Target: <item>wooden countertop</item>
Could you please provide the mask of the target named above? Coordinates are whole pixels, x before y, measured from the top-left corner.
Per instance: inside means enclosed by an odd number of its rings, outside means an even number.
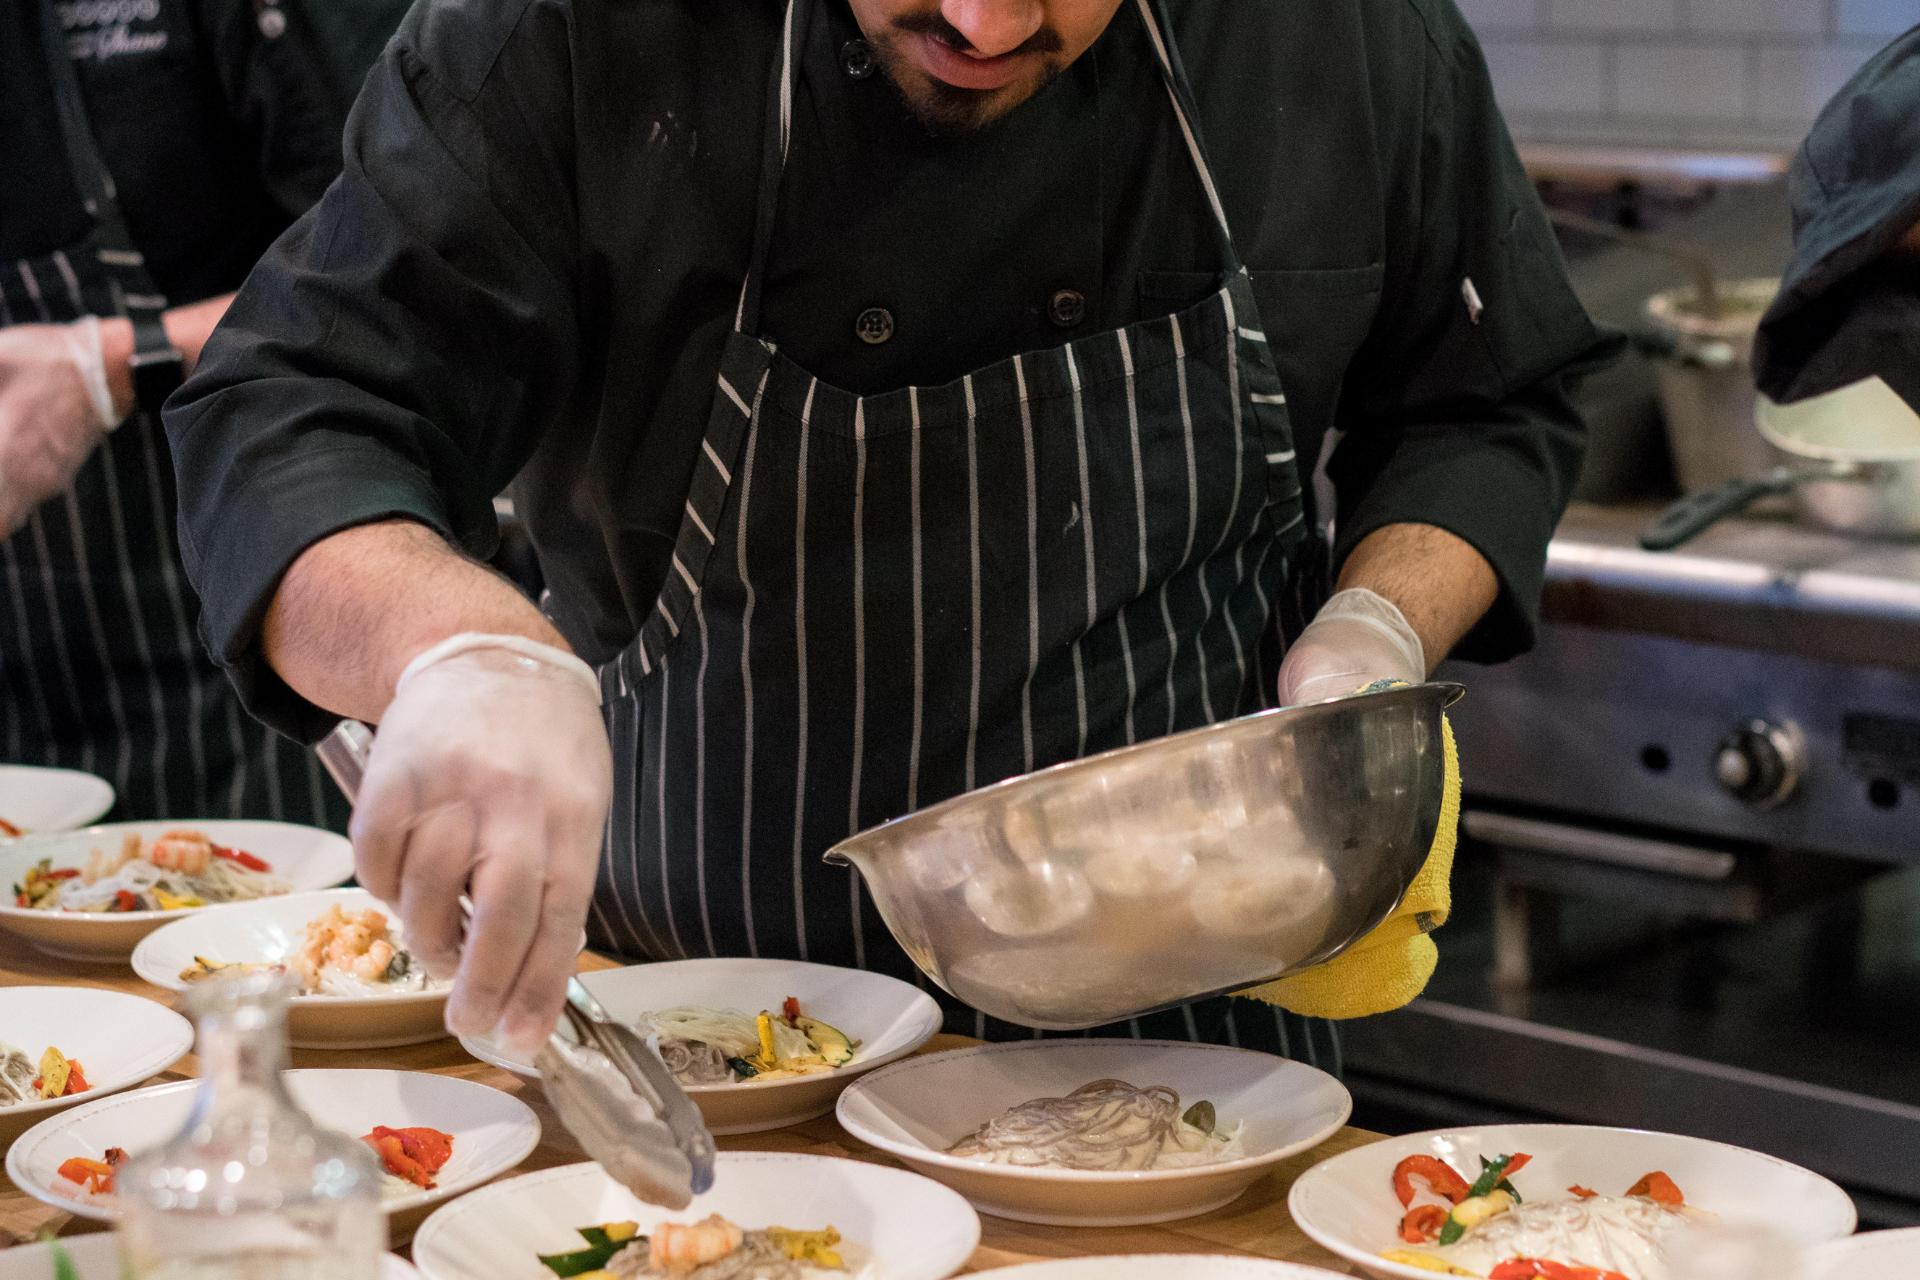
[[[1089,1255],[1164,1253],[1219,1253],[1249,1255],[1318,1265],[1346,1275],[1346,1265],[1310,1242],[1288,1217],[1284,1200],[1294,1178],[1316,1161],[1375,1139],[1376,1135],[1348,1128],[1317,1149],[1283,1163],[1234,1204],[1200,1217],[1157,1226],[1103,1229],[1042,1227],[982,1215],[983,1238],[967,1269],[975,1271],[1038,1260]],[[542,1143],[515,1174],[576,1162],[585,1158],[532,1083],[472,1059],[452,1038],[427,1044],[379,1051],[292,1051],[292,1066],[303,1068],[379,1067],[422,1071],[479,1081],[520,1097],[540,1116]],[[0,933],[0,985],[95,986],[166,1001],[171,994],[147,985],[123,966],[85,964],[43,956],[10,934]],[[810,1153],[892,1164],[891,1159],[851,1138],[830,1115],[786,1130],[718,1139],[722,1149]],[[67,1235],[99,1230],[100,1225],[44,1206],[0,1176],[0,1245],[31,1239],[46,1231]],[[197,1061],[191,1055],[156,1081],[187,1079],[197,1075]],[[961,1038],[940,1036],[928,1047],[930,1052],[971,1043]],[[592,956],[583,958],[582,970],[612,966]]]

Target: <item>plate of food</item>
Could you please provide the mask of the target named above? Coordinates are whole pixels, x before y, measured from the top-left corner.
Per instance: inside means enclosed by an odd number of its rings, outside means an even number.
[[[537,1147],[541,1131],[538,1119],[526,1105],[508,1093],[477,1082],[416,1072],[366,1069],[289,1070],[283,1077],[293,1100],[321,1126],[363,1138],[382,1163],[382,1201],[396,1235],[418,1222],[427,1208],[479,1186],[518,1165]],[[81,1217],[111,1222],[120,1216],[112,1180],[126,1159],[170,1139],[185,1125],[198,1083],[186,1081],[128,1093],[69,1111],[29,1129],[8,1150],[4,1168],[15,1185],[42,1202]]]
[[[917,1175],[868,1163],[810,1155],[725,1153],[718,1155],[714,1189],[677,1212],[642,1203],[595,1164],[577,1164],[508,1179],[446,1205],[429,1217],[413,1239],[413,1262],[432,1280],[554,1280],[554,1276],[592,1276],[600,1280],[944,1280],[965,1265],[980,1240],[979,1218],[960,1196]]]
[[[1270,1055],[1221,1046],[1156,1041],[1068,1039],[1014,1042],[928,1055],[875,1072],[852,1085],[839,1100],[837,1118],[850,1134],[965,1195],[979,1210],[1004,1218],[1054,1225],[1111,1226],[1164,1222],[1204,1213],[1234,1200],[1276,1164],[1329,1138],[1346,1123],[1352,1100],[1340,1083],[1319,1070]]]
[[[915,1052],[939,1030],[942,1018],[937,1004],[917,987],[883,975],[794,961],[750,959],[705,959],[643,965],[586,974],[580,979],[612,1016],[647,1033],[716,1135],[740,1134],[788,1126],[830,1112],[838,1095],[855,1077]],[[461,1044],[478,1058],[526,1077],[538,1077],[535,1068],[486,1037],[464,1037]]]
[[[115,789],[105,779],[76,770],[0,764],[0,843],[38,833],[68,831],[94,822],[111,810],[115,800]]]
[[[1540,1124],[1489,1126],[1407,1135],[1349,1151],[1319,1164],[1296,1180],[1289,1196],[1289,1212],[1309,1238],[1376,1276],[1420,1278],[1440,1273],[1504,1280],[1684,1280],[1671,1259],[1686,1252],[1695,1228],[1752,1224],[1779,1232],[1788,1246],[1809,1247],[1849,1235],[1856,1225],[1855,1208],[1843,1190],[1823,1177],[1765,1154],[1687,1136],[1597,1127]]]
[[[106,1096],[141,1083],[173,1066],[192,1049],[194,1034],[189,1021],[158,1003],[138,996],[82,987],[0,987],[0,1136],[11,1136],[51,1113]]]
[[[0,1251],[0,1280],[119,1280],[120,1275],[115,1236],[106,1231],[36,1243],[17,1245]],[[379,1280],[418,1280],[419,1273],[406,1261],[393,1254],[384,1254],[380,1261]]]
[[[201,908],[332,887],[352,875],[352,851],[346,838],[320,829],[275,822],[237,821],[185,821],[112,824],[65,833],[30,836],[0,847],[0,882],[10,886],[10,896],[0,904],[0,926],[22,936],[42,951],[61,957],[95,961],[125,960],[141,938],[162,925]]]
[[[220,973],[268,970],[290,973],[300,986],[288,1006],[290,1039],[295,1048],[370,1049],[421,1043],[444,1037],[444,1008],[451,983],[432,979],[409,951],[397,915],[364,889],[340,889],[264,898],[211,911],[193,912],[154,931],[141,940],[131,956],[134,971],[149,983],[178,992]]]
[[[1807,1253],[1805,1271],[1808,1280],[1911,1280],[1920,1274],[1920,1227],[1898,1230],[1872,1231],[1818,1246]]]
[[[997,1277],[1022,1280],[1329,1280],[1342,1274],[1301,1264],[1241,1255],[1211,1254],[1139,1254],[1135,1255],[1082,1257],[1030,1263],[997,1270]]]

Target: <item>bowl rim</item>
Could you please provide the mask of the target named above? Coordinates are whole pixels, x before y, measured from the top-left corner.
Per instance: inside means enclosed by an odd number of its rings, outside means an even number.
[[[193,984],[178,979],[177,973],[164,980],[142,969],[143,958],[150,963],[156,939],[185,924],[196,923],[218,913],[262,910],[266,904],[278,905],[307,899],[363,897],[394,921],[399,913],[360,886],[335,886],[206,907],[183,909],[175,918],[144,936],[135,946],[128,961],[137,977],[153,986],[176,993],[190,991]],[[452,992],[451,983],[418,991],[350,995],[306,994],[288,997],[289,1009],[325,1008],[342,1009],[373,1004],[397,1006],[446,1002]]]
[[[867,1074],[847,1087],[836,1104],[835,1119],[852,1136],[900,1159],[992,1178],[1100,1186],[1184,1181],[1268,1167],[1321,1145],[1345,1126],[1354,1108],[1351,1092],[1332,1074],[1291,1059],[1234,1046],[1198,1042],[1111,1037],[1093,1038],[1066,1037],[968,1046],[921,1055]],[[1286,1144],[1272,1151],[1209,1164],[1167,1169],[1120,1171],[1095,1171],[1004,1165],[955,1156],[883,1135],[847,1115],[850,1099],[867,1095],[886,1077],[954,1059],[1000,1053],[1043,1052],[1090,1046],[1098,1048],[1164,1049],[1234,1055],[1266,1064],[1271,1072],[1281,1073],[1296,1070],[1318,1076],[1339,1091],[1342,1102],[1334,1122],[1310,1138]]]
[[[135,1064],[134,1074],[110,1083],[125,1072],[89,1080],[89,1088],[80,1094],[17,1104],[0,1109],[0,1120],[9,1123],[19,1118],[41,1117],[6,1144],[8,1155],[26,1134],[58,1113],[113,1098],[174,1067],[195,1048],[195,1027],[182,1015],[162,1002],[143,995],[89,985],[30,984],[0,989],[0,1003],[13,994],[52,992],[64,999],[72,999],[77,991],[86,994],[81,998],[103,998],[112,1002],[138,1001],[165,1016],[158,1025],[171,1033],[143,1042],[138,1056],[128,1055]]]
[[[917,1010],[929,1016],[925,1027],[915,1030],[906,1044],[867,1060],[855,1059],[831,1071],[758,1083],[739,1081],[714,1084],[682,1084],[681,1089],[691,1097],[749,1094],[772,1096],[783,1089],[821,1085],[833,1081],[848,1083],[900,1063],[941,1033],[945,1017],[938,1004],[927,992],[907,981],[869,970],[773,957],[708,957],[645,962],[580,973],[577,977],[591,987],[591,980],[601,975],[672,966],[711,965],[796,967],[842,973],[893,983],[917,998],[903,1006],[910,1012]],[[460,1037],[460,1044],[472,1055],[524,1078],[538,1078],[531,1063],[509,1068],[498,1054],[483,1055],[476,1051],[475,1042],[490,1045],[489,1037]]]
[[[1353,1244],[1300,1212],[1303,1194],[1310,1194],[1315,1182],[1333,1177],[1324,1170],[1338,1162],[1355,1160],[1384,1146],[1417,1155],[1431,1140],[1501,1129],[1561,1130],[1571,1134],[1605,1134],[1613,1137],[1670,1139],[1731,1152],[1788,1169],[1831,1191],[1846,1208],[1848,1223],[1844,1233],[1820,1244],[1851,1238],[1858,1225],[1858,1211],[1851,1197],[1837,1183],[1817,1172],[1768,1153],[1709,1138],[1652,1129],[1543,1121],[1442,1127],[1389,1137],[1335,1154],[1303,1171],[1287,1191],[1287,1215],[1314,1243],[1340,1257],[1378,1274],[1417,1280],[1431,1280],[1434,1272],[1386,1260],[1379,1249],[1370,1250]]]
[[[980,1246],[982,1226],[978,1210],[953,1188],[910,1170],[849,1157],[812,1152],[722,1151],[716,1155],[716,1185],[721,1168],[727,1164],[787,1165],[804,1171],[826,1162],[856,1166],[865,1174],[876,1173],[889,1178],[904,1178],[927,1184],[934,1194],[951,1198],[950,1204],[964,1212],[969,1226],[966,1251],[946,1274],[958,1273]],[[500,1178],[473,1193],[456,1197],[436,1207],[414,1233],[411,1248],[417,1251],[422,1243],[433,1244],[440,1233],[449,1232],[462,1214],[484,1207],[480,1197],[518,1184],[528,1186],[594,1175],[612,1184],[615,1180],[596,1162],[588,1160],[519,1173]],[[438,1274],[416,1260],[415,1264],[424,1276]],[[664,1213],[684,1216],[686,1211],[660,1210]]]
[[[482,1089],[499,1095],[526,1125],[516,1156],[488,1172],[475,1172],[444,1182],[430,1190],[416,1188],[404,1196],[381,1197],[382,1215],[390,1217],[455,1200],[516,1170],[538,1147],[545,1133],[538,1114],[516,1095],[464,1077],[377,1067],[288,1068],[282,1077],[376,1075],[406,1078],[422,1075],[444,1081],[469,1096]],[[65,1114],[48,1117],[19,1135],[9,1146],[4,1163],[6,1173],[17,1188],[42,1203],[96,1222],[117,1222],[123,1214],[120,1208],[61,1196],[38,1181],[21,1177],[36,1148],[54,1136],[58,1126],[79,1123],[79,1107]],[[103,1112],[110,1106],[137,1105],[146,1100],[196,1089],[202,1082],[198,1079],[165,1082],[99,1099]]]
[[[1246,726],[1280,717],[1303,720],[1324,718],[1331,711],[1349,709],[1355,704],[1377,700],[1422,702],[1437,696],[1442,711],[1458,702],[1468,689],[1458,682],[1430,680],[1285,707],[1269,708],[1175,733],[1140,741],[999,780],[865,829],[834,844],[821,858],[829,866],[857,865],[851,851],[879,841],[882,834],[932,824],[941,817],[1040,780],[1058,778],[1165,748],[1169,745],[1243,730]]]
[[[88,806],[96,809],[86,820],[74,826],[51,828],[36,828],[17,836],[0,835],[0,848],[39,835],[63,835],[97,824],[100,818],[109,813],[118,801],[118,793],[111,781],[97,774],[61,766],[47,766],[8,761],[0,763],[0,775],[17,772],[33,775],[59,775],[70,778],[86,780],[85,790],[92,793]]]
[[[108,837],[131,829],[161,826],[202,827],[241,823],[310,832],[332,838],[346,844],[349,858],[343,876],[352,877],[351,843],[348,837],[321,827],[271,820],[235,819],[161,819],[99,824],[62,831],[43,831],[0,842],[0,859],[35,853],[39,845],[85,837]],[[247,903],[219,903],[206,906],[116,913],[22,908],[0,895],[0,919],[67,922],[84,929],[140,923],[169,922],[199,913]],[[288,897],[301,893],[320,892],[344,886],[337,884],[295,889],[288,894],[271,896]]]

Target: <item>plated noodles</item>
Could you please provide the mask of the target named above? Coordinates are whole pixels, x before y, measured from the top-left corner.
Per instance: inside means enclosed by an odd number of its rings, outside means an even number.
[[[1105,1079],[1083,1085],[1064,1097],[1037,1098],[1015,1106],[948,1148],[948,1154],[990,1163],[1094,1172],[1117,1172],[1190,1167],[1236,1159],[1240,1156],[1239,1132],[1219,1133],[1213,1106],[1202,1101],[1182,1112],[1180,1094],[1167,1084],[1140,1088],[1121,1080]]]

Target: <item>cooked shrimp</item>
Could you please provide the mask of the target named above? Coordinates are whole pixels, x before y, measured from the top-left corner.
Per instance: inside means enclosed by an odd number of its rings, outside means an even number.
[[[109,856],[96,848],[90,851],[88,866],[82,876],[83,883],[91,885],[114,874],[131,862],[141,858],[143,841],[136,832],[126,832],[123,837],[121,847],[117,855]]]
[[[368,981],[378,981],[384,977],[396,953],[393,945],[383,939],[371,943],[365,953],[345,966],[353,976]]]
[[[290,962],[308,992],[320,989],[322,969],[333,969],[367,981],[381,981],[398,952],[390,937],[390,923],[381,912],[371,909],[349,914],[336,904],[308,924],[302,946]]]
[[[744,1234],[739,1227],[715,1214],[693,1225],[663,1224],[655,1230],[650,1239],[650,1262],[654,1270],[687,1272],[725,1258],[740,1246]]]
[[[197,875],[204,872],[212,860],[212,844],[203,833],[189,830],[173,830],[165,833],[154,841],[146,855],[147,860],[157,867],[190,875]]]

